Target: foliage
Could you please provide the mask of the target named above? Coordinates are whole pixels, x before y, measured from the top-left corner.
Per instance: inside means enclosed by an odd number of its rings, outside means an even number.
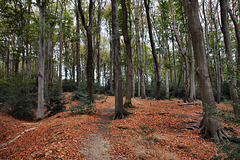
[[[65,111],[66,107],[65,105],[67,104],[67,103],[64,96],[61,92],[59,87],[53,87],[53,88],[49,93],[47,99],[46,97],[46,102],[47,112],[49,112],[47,116],[49,117],[54,115],[60,112],[61,112]]]
[[[15,118],[18,119],[29,120],[29,121],[33,120],[33,119],[35,115],[33,110],[36,108],[36,92],[37,85],[35,80],[33,79],[25,79],[20,75],[16,75],[10,79],[8,79],[8,82],[6,82],[4,87],[0,89],[0,93],[2,91],[6,91],[6,92],[2,94],[6,96],[0,99],[4,101],[3,109],[2,111],[6,112],[11,115]],[[3,85],[3,83],[0,84]]]
[[[75,81],[74,83],[74,81],[70,79],[71,80],[66,80],[66,78],[63,82],[62,86],[63,92],[73,92],[77,90],[77,85]]]
[[[94,106],[96,105],[90,104],[82,104],[78,105],[73,105],[68,109],[71,111],[71,115],[78,114],[95,114],[97,111],[96,107]]]
[[[214,155],[214,159],[240,159],[240,145],[238,144],[233,144],[229,142],[223,142],[219,144],[219,148],[216,155]],[[227,157],[224,157],[220,154],[222,153],[227,155]]]

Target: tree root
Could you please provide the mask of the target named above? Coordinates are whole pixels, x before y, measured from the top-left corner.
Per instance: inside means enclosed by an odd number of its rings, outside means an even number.
[[[229,143],[229,139],[231,138],[231,136],[227,134],[224,130],[224,129],[221,125],[217,117],[218,116],[210,115],[205,115],[200,124],[199,128],[200,128],[198,132],[199,134],[203,134],[203,138],[214,138],[217,142],[222,141],[228,141]]]
[[[126,116],[132,114],[132,113],[125,110],[122,112],[115,113],[115,116],[114,114],[113,120],[120,119],[122,119]]]

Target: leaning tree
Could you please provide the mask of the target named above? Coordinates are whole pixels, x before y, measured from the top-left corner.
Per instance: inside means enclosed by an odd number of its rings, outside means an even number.
[[[187,14],[188,20],[188,25],[190,33],[192,38],[192,42],[194,51],[194,56],[196,64],[196,69],[199,86],[200,91],[202,100],[204,116],[200,124],[200,128],[199,133],[205,134],[204,135],[204,137],[208,138],[213,137],[217,139],[219,142],[219,139],[227,139],[231,137],[226,133],[221,125],[217,116],[216,113],[217,112],[215,102],[212,86],[209,73],[207,60],[206,56],[206,52],[204,44],[204,38],[200,20],[199,15],[199,5],[197,0],[184,0],[184,4],[185,10]]]

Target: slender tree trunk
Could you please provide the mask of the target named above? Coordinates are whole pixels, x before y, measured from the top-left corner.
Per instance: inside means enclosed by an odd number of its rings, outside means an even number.
[[[77,30],[76,28],[77,35],[76,50],[76,56],[77,72],[77,84],[78,90],[80,90],[81,84],[81,71],[80,56],[80,26],[79,17],[79,13],[80,12],[76,11],[76,20]]]
[[[111,0],[112,4],[112,34],[114,58],[114,82],[115,88],[114,86],[115,94],[115,114],[113,119],[121,119],[128,114],[130,114],[124,109],[123,102],[123,82],[121,68],[121,51],[120,40],[118,24],[118,7],[117,0]]]
[[[230,92],[231,100],[232,100],[234,104],[233,106],[235,117],[239,117],[240,115],[239,99],[237,90],[236,89],[236,83],[233,62],[232,49],[232,45],[229,30],[227,15],[227,11],[228,1],[226,0],[220,0],[221,14],[222,27],[222,31],[224,36],[225,52],[227,56],[227,64],[228,76],[230,88]]]
[[[239,26],[237,22],[237,18],[235,16],[232,12],[230,8],[228,6],[228,11],[230,15],[233,22],[235,28],[236,42],[237,43],[236,48],[237,49],[236,56],[237,70],[236,68],[237,76],[237,87],[240,88],[240,72],[239,74],[240,70],[240,31]],[[238,92],[239,97],[240,96],[240,92]],[[240,10],[240,6],[239,4],[239,8]],[[240,2],[239,3],[240,5]],[[239,12],[240,14],[240,11]]]
[[[124,42],[126,47],[127,58],[126,56],[127,66],[127,71],[126,76],[127,74],[126,90],[126,94],[125,105],[123,106],[127,107],[131,106],[131,99],[133,95],[133,74],[132,70],[133,66],[132,55],[131,43],[131,39],[128,34],[129,30],[127,24],[128,23],[127,16],[127,11],[126,4],[125,0],[121,0],[121,4],[123,12],[123,21],[122,30],[124,38]]]
[[[155,45],[153,37],[152,28],[152,27],[149,11],[149,6],[150,0],[144,0],[144,2],[146,10],[147,18],[149,33],[150,40],[152,51],[153,58],[154,60],[155,68],[156,82],[156,86],[155,97],[158,101],[160,98],[160,90],[161,84],[160,69],[157,58],[157,55],[155,49]]]
[[[63,25],[62,21],[63,17],[63,8],[64,10],[63,5],[63,1],[59,2],[61,3],[61,7],[60,20],[60,34],[59,32],[60,36],[60,58],[59,62],[60,60],[59,69],[59,85],[61,92],[62,90],[62,65],[63,57],[62,59],[63,49]]]
[[[216,115],[216,108],[214,96],[208,68],[207,63],[206,53],[204,43],[204,38],[200,20],[199,15],[199,8],[198,1],[194,0],[184,0],[184,6],[187,14],[188,20],[188,24],[189,30],[191,34],[193,47],[194,51],[194,56],[196,64],[196,70],[198,79],[199,87],[203,104],[203,108],[204,116],[200,124],[200,128],[199,133],[203,133],[205,138],[206,137],[216,138],[217,140],[225,138],[227,139],[231,137],[225,132],[220,123]]]
[[[43,119],[44,117],[44,110],[43,112],[44,106],[44,65],[45,47],[45,15],[46,1],[44,0],[38,0],[37,3],[38,1],[40,16],[39,15],[40,31],[39,48],[39,55],[38,78],[38,104],[37,115],[37,119]]]
[[[192,43],[190,35],[190,34],[188,31],[189,39],[188,46],[189,52],[191,55],[191,59],[190,74],[190,95],[188,99],[189,102],[194,102],[196,100],[196,96],[195,81],[195,69],[194,56],[192,48]]]
[[[109,31],[110,35],[110,93],[113,94],[113,55],[114,57],[113,51],[112,36],[112,32],[110,24],[109,23],[109,27],[110,33]]]
[[[74,83],[75,81],[75,72],[76,58],[76,54],[75,45],[76,44],[72,43],[72,56],[73,54],[72,63],[72,79]]]

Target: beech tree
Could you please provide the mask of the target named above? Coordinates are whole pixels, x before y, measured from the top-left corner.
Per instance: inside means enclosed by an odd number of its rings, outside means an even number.
[[[114,83],[115,101],[115,114],[113,118],[114,119],[121,119],[125,116],[129,114],[130,113],[126,111],[123,105],[123,82],[121,68],[121,51],[120,40],[118,22],[118,7],[117,0],[111,0],[112,6],[112,38],[114,58]]]
[[[144,0],[145,9],[146,9],[147,18],[149,33],[150,40],[152,51],[152,53],[154,61],[155,67],[156,83],[155,97],[158,101],[160,98],[160,90],[161,84],[160,69],[158,59],[156,52],[155,42],[154,41],[152,29],[152,25],[149,11],[150,0]]]
[[[37,119],[43,119],[44,117],[44,110],[43,112],[44,106],[44,66],[45,48],[45,19],[46,1],[44,0],[38,0],[37,2],[39,7],[40,17],[39,15],[40,30],[39,47],[39,58],[38,75],[38,102],[37,115]]]
[[[205,138],[206,137],[212,137],[218,139],[216,140],[223,139],[227,139],[231,137],[226,133],[221,125],[217,116],[216,113],[217,112],[215,102],[212,86],[209,74],[207,58],[206,59],[206,54],[204,42],[203,30],[201,24],[199,16],[199,5],[197,0],[184,0],[184,4],[185,10],[187,14],[188,20],[188,25],[190,33],[192,38],[192,42],[194,51],[194,56],[196,64],[196,69],[199,87],[201,95],[203,107],[204,116],[202,120],[201,120],[199,133],[203,133]]]
[[[238,117],[240,116],[240,108],[238,102],[239,102],[239,98],[238,93],[236,87],[236,81],[235,76],[233,63],[232,48],[232,44],[230,36],[228,23],[227,14],[228,0],[220,0],[221,14],[222,27],[222,31],[224,36],[225,52],[227,56],[227,65],[229,84],[230,88],[230,92],[231,100],[232,100],[234,104],[233,107],[235,116]]]
[[[82,7],[81,0],[78,0],[78,7],[80,14],[83,26],[87,33],[87,46],[88,50],[87,55],[87,85],[89,97],[90,102],[92,102],[94,101],[93,96],[93,84],[94,78],[93,55],[93,51],[92,42],[93,44],[92,37],[92,30],[93,16],[93,12],[94,2],[96,1],[90,0],[89,5],[89,10],[88,19],[89,23],[87,25],[86,19],[84,15]]]

